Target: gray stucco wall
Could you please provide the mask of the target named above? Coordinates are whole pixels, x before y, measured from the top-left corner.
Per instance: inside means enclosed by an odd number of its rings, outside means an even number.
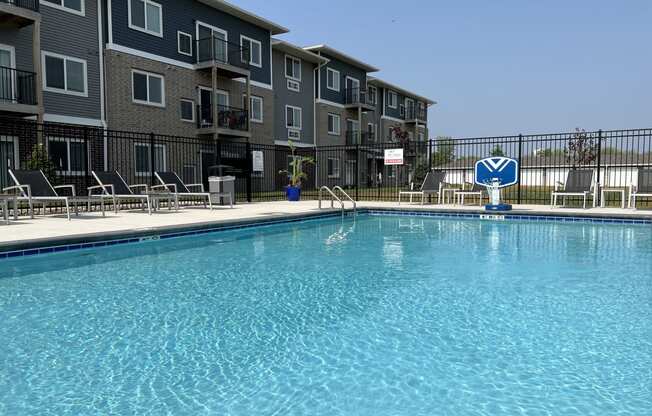
[[[85,15],[82,16],[50,7],[45,3],[41,3],[41,50],[85,60],[87,64],[87,75],[88,97],[82,97],[44,91],[44,99],[45,113],[66,116],[88,118],[97,120],[101,119],[100,96],[100,75],[97,0],[85,0]],[[0,29],[0,43],[10,45],[15,47],[17,69],[33,71],[32,44],[32,37],[33,25],[20,29]]]
[[[197,21],[225,30],[228,34],[228,42],[240,45],[240,36],[243,35],[261,42],[262,68],[251,66],[251,79],[266,84],[271,84],[270,59],[271,36],[269,31],[244,21],[240,19],[194,0],[156,0],[162,7],[162,18],[163,38],[129,28],[128,15],[128,0],[112,0],[111,12],[112,16],[113,43],[190,64],[196,63],[196,25]],[[178,53],[177,31],[185,32],[193,36],[193,57]]]
[[[302,126],[300,143],[314,144],[314,97],[313,93],[314,83],[314,70],[317,65],[301,60],[301,92],[290,91],[287,87],[287,79],[285,75],[285,59],[286,53],[278,50],[273,50],[274,98],[275,96],[274,112],[275,116],[274,137],[275,140],[288,140],[288,130],[286,126],[286,105],[289,105],[302,108]]]
[[[357,79],[360,83],[360,88],[365,89],[366,85],[366,71],[322,53],[322,56],[330,59],[330,62],[322,67],[320,71],[320,79],[321,77],[320,87],[321,99],[327,100],[335,103],[344,104],[344,91],[346,87],[346,83],[345,81],[347,76]],[[327,68],[330,68],[340,72],[340,91],[337,92],[327,88]]]

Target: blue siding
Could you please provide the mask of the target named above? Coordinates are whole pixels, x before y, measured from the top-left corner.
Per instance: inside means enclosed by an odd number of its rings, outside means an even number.
[[[163,27],[163,38],[129,28],[128,15],[128,0],[112,1],[112,20],[113,42],[119,45],[191,64],[195,63],[196,58],[178,53],[177,36],[178,30],[193,35],[193,54],[196,54],[196,25],[197,21],[225,30],[228,34],[228,41],[239,45],[241,35],[260,41],[262,45],[262,68],[251,67],[251,79],[265,84],[271,84],[270,59],[270,31],[244,21],[238,18],[193,0],[156,0],[162,5]]]
[[[323,67],[322,66],[320,78],[321,99],[327,100],[337,103],[344,104],[344,91],[346,87],[345,81],[347,76],[354,78],[360,81],[360,86],[363,90],[366,86],[366,72],[365,70],[338,60],[323,53],[321,55],[331,61]],[[340,93],[327,88],[327,68],[331,68],[340,72]]]

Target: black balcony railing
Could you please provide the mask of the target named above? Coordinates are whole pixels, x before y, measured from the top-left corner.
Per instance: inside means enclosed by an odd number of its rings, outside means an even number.
[[[413,107],[407,107],[404,114],[403,118],[406,120],[416,120],[427,121],[427,112],[425,108]]]
[[[346,145],[367,145],[371,144],[376,143],[376,138],[374,133],[370,132],[360,132],[356,130],[348,130],[346,133]]]
[[[359,88],[349,88],[344,90],[344,99],[346,105],[359,105],[376,106],[376,99],[375,94],[369,94],[368,90],[363,90]]]
[[[27,9],[38,12],[39,10],[39,0],[0,0],[0,3],[6,4],[10,4],[21,8]]]
[[[32,105],[37,105],[36,94],[36,82],[35,73],[13,69],[8,67],[0,67],[0,101],[19,104]]]
[[[218,128],[243,131],[248,131],[248,113],[246,110],[238,108],[223,106],[218,106],[217,110],[218,122]],[[213,109],[212,105],[198,105],[197,107],[199,116],[198,119],[198,128],[208,128],[214,126],[213,119]]]
[[[243,69],[250,69],[250,50],[237,44],[226,41],[217,37],[213,36],[196,41],[197,63],[215,62],[223,64],[228,64]]]

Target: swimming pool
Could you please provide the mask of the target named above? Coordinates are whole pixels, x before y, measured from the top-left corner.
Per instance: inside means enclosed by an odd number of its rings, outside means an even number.
[[[650,225],[618,225],[361,215],[356,219],[331,219],[222,232],[204,235],[0,261],[0,415],[174,414],[178,415],[479,415],[547,414],[564,415],[652,414],[652,235]]]

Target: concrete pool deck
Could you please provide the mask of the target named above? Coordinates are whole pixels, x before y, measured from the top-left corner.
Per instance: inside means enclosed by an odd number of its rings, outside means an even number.
[[[51,246],[77,239],[109,240],[127,235],[143,235],[169,232],[190,228],[196,228],[254,221],[278,220],[340,211],[337,207],[331,211],[329,202],[323,202],[325,209],[319,210],[317,201],[312,200],[292,203],[285,201],[263,202],[237,205],[232,209],[225,207],[217,207],[212,211],[199,207],[184,208],[177,212],[164,209],[150,216],[145,212],[138,210],[115,213],[107,211],[106,217],[102,217],[99,213],[82,214],[68,222],[63,215],[38,216],[33,219],[22,217],[17,221],[11,221],[9,225],[0,224],[0,251],[4,251],[37,246]],[[548,206],[536,205],[516,205],[511,213],[527,215],[582,216],[652,220],[652,210],[637,210],[614,208],[593,208],[585,210],[577,208],[560,208],[552,209]],[[415,211],[484,213],[482,207],[469,205],[424,205],[404,203],[399,206],[397,202],[358,202],[358,209],[406,210]],[[348,201],[345,206],[350,209],[352,205]]]

